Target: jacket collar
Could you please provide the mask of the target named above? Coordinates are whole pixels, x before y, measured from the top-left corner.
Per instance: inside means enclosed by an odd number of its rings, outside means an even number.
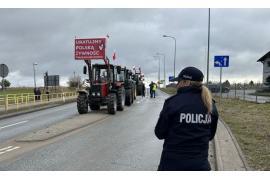
[[[184,93],[189,93],[187,92],[196,93],[200,93],[201,92],[201,88],[199,87],[188,86],[186,87],[182,87],[177,90],[177,94]]]

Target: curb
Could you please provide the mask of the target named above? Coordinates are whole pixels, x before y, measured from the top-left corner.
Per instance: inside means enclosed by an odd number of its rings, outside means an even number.
[[[40,107],[30,106],[26,108],[33,108],[29,110],[23,110],[21,111],[8,113],[8,111],[6,114],[0,115],[0,120],[8,118],[15,117],[17,116],[26,114],[39,111],[46,109],[48,109],[52,108],[66,104],[72,103],[75,102],[76,99],[72,100],[66,100],[66,102],[57,102],[46,105]]]
[[[252,171],[253,170],[248,164],[244,154],[240,147],[236,138],[233,134],[229,126],[221,119],[219,119],[220,121],[224,126],[230,135],[236,148],[241,159],[244,165],[246,170],[248,171]]]
[[[214,150],[216,165],[216,170],[219,171],[223,171],[224,169],[224,168],[221,158],[220,152],[220,148],[219,144],[217,140],[217,136],[215,136],[214,139],[214,144],[213,142],[214,146]]]

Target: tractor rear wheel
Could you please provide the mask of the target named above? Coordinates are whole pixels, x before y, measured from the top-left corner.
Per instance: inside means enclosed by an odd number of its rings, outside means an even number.
[[[108,96],[108,104],[107,106],[109,115],[110,114],[115,114],[117,109],[117,98],[115,93],[110,93]]]
[[[131,89],[127,89],[129,90],[126,90],[126,96],[125,101],[125,105],[130,106],[131,104],[132,98]]]
[[[131,104],[133,104],[134,100],[134,93],[132,88],[131,90]]]
[[[123,111],[124,110],[125,100],[125,89],[123,88],[119,88],[117,91],[117,110],[119,111]]]
[[[137,93],[136,86],[134,88],[134,100],[136,100]]]
[[[79,94],[79,96],[77,98],[77,109],[79,113],[80,114],[84,114],[88,112],[88,98],[86,94]]]

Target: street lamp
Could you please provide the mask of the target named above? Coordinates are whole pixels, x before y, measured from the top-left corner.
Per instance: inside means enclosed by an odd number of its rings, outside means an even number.
[[[33,63],[33,67],[34,77],[34,86],[36,89],[36,71],[35,66],[39,65],[37,63]]]
[[[174,78],[175,76],[175,70],[176,56],[176,38],[172,36],[164,35],[162,36],[164,37],[168,37],[173,39],[175,43],[174,56]]]
[[[166,78],[165,65],[165,54],[163,53],[157,53],[157,55],[159,55],[163,56],[163,59],[164,63],[163,61],[164,67],[164,87],[166,87]]]
[[[210,7],[208,10],[208,44],[207,59],[207,87],[209,84],[209,56],[210,42]]]
[[[154,58],[158,58],[159,62],[159,66],[158,75],[158,82],[160,82],[160,57],[158,56],[153,56]]]

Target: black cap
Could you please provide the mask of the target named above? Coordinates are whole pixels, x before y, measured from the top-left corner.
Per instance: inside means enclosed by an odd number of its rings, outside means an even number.
[[[179,74],[178,77],[175,78],[174,81],[178,81],[178,82],[182,80],[200,81],[203,81],[204,76],[202,72],[198,69],[194,67],[188,67],[184,68]]]

